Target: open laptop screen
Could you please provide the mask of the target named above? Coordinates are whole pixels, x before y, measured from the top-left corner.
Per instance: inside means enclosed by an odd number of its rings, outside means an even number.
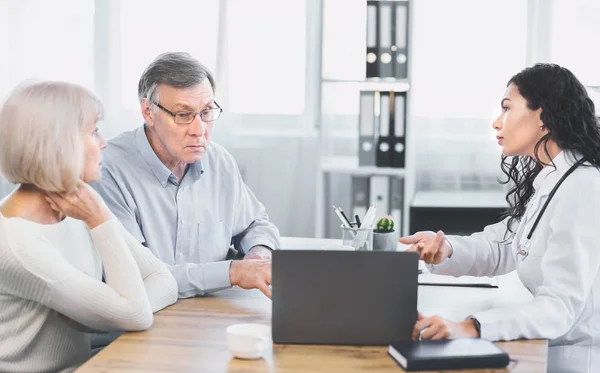
[[[274,343],[299,344],[383,345],[396,341],[411,338],[413,328],[417,318],[418,254],[413,252],[314,251],[310,250],[275,250],[273,254],[272,279],[272,330]]]

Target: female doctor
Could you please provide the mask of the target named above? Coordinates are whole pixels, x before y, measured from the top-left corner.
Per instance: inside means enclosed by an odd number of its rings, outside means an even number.
[[[467,321],[453,322],[437,317],[420,317],[414,328],[413,338],[433,339],[469,337],[480,337],[489,340],[550,339],[548,370],[552,372],[600,372],[600,225],[600,132],[594,106],[583,86],[569,70],[553,64],[538,64],[520,72],[509,80],[505,94],[501,101],[502,112],[493,124],[503,154],[501,165],[502,171],[513,184],[507,195],[509,206],[504,220],[468,237],[446,236],[441,232],[421,232],[399,239],[402,243],[411,245],[409,250],[418,251],[432,273],[448,275],[497,276],[516,270],[521,281],[534,297],[531,301],[520,305],[474,313]]]

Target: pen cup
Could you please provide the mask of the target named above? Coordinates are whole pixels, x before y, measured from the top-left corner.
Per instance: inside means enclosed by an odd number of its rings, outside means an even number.
[[[358,228],[353,224],[351,228],[349,228],[343,225],[341,226],[342,234],[342,245],[353,246],[356,251],[373,251],[373,226],[365,228]]]

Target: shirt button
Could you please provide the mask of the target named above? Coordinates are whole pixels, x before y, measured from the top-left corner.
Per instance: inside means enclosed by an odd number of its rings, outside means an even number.
[[[185,220],[181,220],[181,224],[184,225],[185,224]]]

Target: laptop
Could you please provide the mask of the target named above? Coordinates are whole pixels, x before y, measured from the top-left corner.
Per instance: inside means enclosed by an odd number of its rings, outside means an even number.
[[[272,337],[274,343],[295,344],[366,345],[387,345],[392,342],[411,339],[413,328],[417,319],[418,254],[414,252],[334,251],[290,250],[274,250],[272,262]]]

